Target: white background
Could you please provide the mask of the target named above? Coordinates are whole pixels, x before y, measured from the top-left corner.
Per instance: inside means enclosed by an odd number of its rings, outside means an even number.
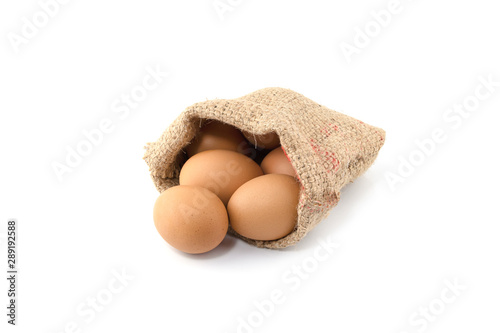
[[[237,332],[242,319],[253,324],[240,332],[492,332],[500,330],[499,212],[498,201],[499,85],[464,120],[444,120],[447,110],[473,96],[482,76],[500,82],[499,60],[500,56],[498,6],[491,0],[457,1],[401,0],[399,12],[347,61],[341,50],[342,41],[354,45],[357,28],[374,27],[371,12],[387,9],[389,1],[230,1],[232,8],[220,17],[210,1],[68,1],[48,22],[16,49],[10,40],[14,34],[22,36],[23,25],[42,9],[36,0],[3,1],[0,6],[0,143],[1,147],[0,200],[2,271],[6,270],[5,233],[7,218],[19,219],[19,267],[18,326],[6,325],[7,283],[1,278],[1,332],[79,332]],[[168,246],[155,231],[151,213],[157,194],[142,156],[145,143],[155,141],[174,118],[190,104],[212,98],[234,98],[270,85],[293,89],[326,106],[387,130],[387,140],[371,170],[343,190],[341,200],[328,217],[296,246],[281,251],[256,248],[229,237],[215,251],[199,256],[184,255]],[[81,131],[94,129],[107,117],[115,126],[93,151],[59,181],[51,165],[55,162],[64,163],[68,146],[73,148],[85,138]],[[141,83],[148,67],[169,71],[169,76],[124,118],[113,112],[112,103]],[[435,128],[441,128],[446,136],[414,171],[391,189],[386,179],[389,172],[397,175],[401,159],[423,157],[414,141],[430,139]],[[134,278],[92,317],[78,313],[90,298],[109,296],[108,284],[114,282],[113,273],[123,271]],[[315,266],[314,254],[321,242],[331,239],[341,245]],[[274,288],[283,292],[284,302],[259,313],[255,302],[266,304]],[[443,291],[447,297],[447,280],[467,287],[448,304],[440,300]],[[300,287],[289,281],[292,267],[305,264],[310,273],[299,279]],[[423,321],[417,311],[430,306],[439,314]]]

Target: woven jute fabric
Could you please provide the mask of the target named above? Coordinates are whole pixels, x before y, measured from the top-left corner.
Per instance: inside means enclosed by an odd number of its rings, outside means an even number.
[[[281,144],[296,171],[301,187],[298,209],[298,217],[296,226],[292,233],[280,239],[271,241],[256,241],[238,235],[230,227],[230,233],[255,246],[269,248],[284,248],[296,243],[319,223],[339,201],[341,188],[362,174],[374,161],[385,140],[385,131],[321,105],[296,92],[281,88],[265,88],[236,99],[215,99],[194,104],[182,112],[164,132],[156,142],[147,144],[144,158],[149,167],[154,184],[160,193],[169,188],[179,184],[178,176],[185,159],[184,149],[194,138],[204,121],[211,119],[220,121],[257,135],[275,132],[280,138]]]

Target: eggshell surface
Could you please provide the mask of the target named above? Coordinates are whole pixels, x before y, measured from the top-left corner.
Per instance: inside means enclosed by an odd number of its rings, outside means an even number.
[[[248,150],[249,147],[247,142],[241,132],[236,128],[230,125],[214,120],[206,123],[200,130],[194,139],[186,148],[187,156],[190,157],[198,153],[209,150],[221,149],[244,153]]]
[[[193,186],[176,186],[168,189],[161,193],[154,205],[153,214],[154,223],[157,230],[165,241],[178,250],[188,253],[194,254],[207,252],[218,246],[222,241],[227,233],[228,225],[228,218],[226,209],[224,205],[216,195],[205,188]]]
[[[265,175],[266,174],[283,174],[288,175],[294,177],[296,176],[296,172],[292,165],[285,154],[281,147],[278,147],[270,152],[261,162],[261,167]]]
[[[252,144],[260,148],[267,149],[273,149],[279,146],[280,146],[280,141],[279,137],[275,132],[271,132],[266,134],[260,135],[255,135],[251,133],[244,131],[243,130],[243,134],[246,139]]]
[[[209,150],[197,154],[187,160],[180,171],[179,180],[180,185],[189,185],[200,186],[208,189],[217,195],[226,206],[232,194],[242,185],[253,178],[263,175],[262,171],[258,164],[248,157],[232,151],[224,150]]]
[[[292,232],[296,224],[297,216],[297,207],[299,199],[300,186],[296,179],[288,175],[276,174],[268,174],[252,179],[241,186],[231,197],[227,206],[230,224],[233,229],[239,234],[245,237],[256,240],[273,240],[281,238]]]

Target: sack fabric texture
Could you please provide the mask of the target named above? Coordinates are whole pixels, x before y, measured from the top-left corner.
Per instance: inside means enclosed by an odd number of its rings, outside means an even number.
[[[160,193],[169,188],[178,185],[180,170],[186,159],[184,149],[194,138],[205,120],[212,119],[232,125],[241,130],[258,135],[274,132],[279,136],[282,147],[296,171],[301,187],[299,202],[297,209],[298,215],[296,226],[292,233],[278,240],[266,241],[253,240],[238,235],[230,227],[228,232],[255,246],[269,248],[284,248],[296,243],[319,223],[339,201],[341,188],[355,179],[368,169],[376,158],[385,140],[385,131],[321,105],[296,92],[281,88],[265,88],[239,98],[207,100],[190,106],[177,117],[156,142],[147,144],[144,158],[150,169],[151,176],[157,189]]]

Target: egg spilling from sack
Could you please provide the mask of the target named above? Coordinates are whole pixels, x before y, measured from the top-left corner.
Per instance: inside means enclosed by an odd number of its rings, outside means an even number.
[[[218,246],[224,238],[228,229],[228,218],[226,208],[220,199],[213,193],[203,187],[191,186],[176,186],[168,189],[161,193],[154,205],[153,214],[154,223],[157,230],[164,240],[176,249],[188,253],[195,254],[207,252]]]
[[[197,154],[187,160],[181,169],[179,177],[179,181],[180,185],[188,185],[204,187],[217,195],[226,206],[233,193],[242,185],[255,177],[263,175],[262,170],[258,164],[248,157],[232,151],[226,150],[209,150]]]
[[[295,227],[297,219],[297,207],[299,200],[300,185],[295,178],[288,175],[276,174],[268,174],[253,179],[240,186],[230,199],[227,206],[230,224],[233,229],[239,234],[250,239],[267,241],[274,240],[284,237],[293,231]]]

